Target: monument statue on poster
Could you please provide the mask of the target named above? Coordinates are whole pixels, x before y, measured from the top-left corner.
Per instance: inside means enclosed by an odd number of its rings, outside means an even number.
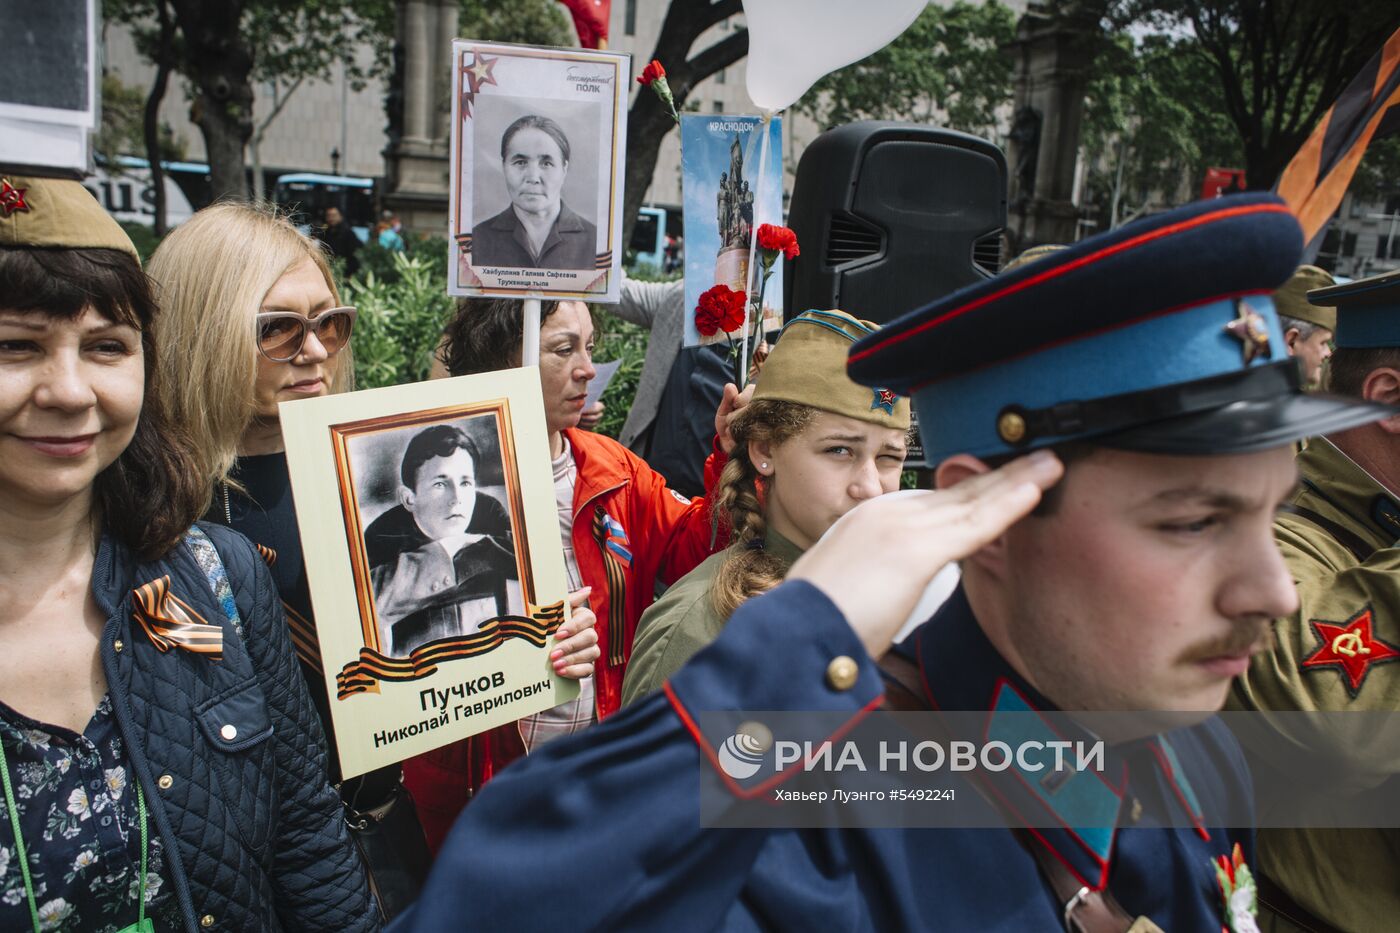
[[[716,260],[715,282],[725,284],[736,290],[746,290],[748,249],[754,214],[754,195],[747,180],[743,176],[743,152],[739,138],[736,134],[730,146],[730,169],[721,173],[717,196],[717,223],[720,244]]]

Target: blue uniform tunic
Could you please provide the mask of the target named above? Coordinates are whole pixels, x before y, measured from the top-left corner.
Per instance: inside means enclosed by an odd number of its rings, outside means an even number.
[[[580,735],[549,744],[499,775],[464,812],[451,833],[419,902],[393,930],[530,929],[562,924],[571,929],[1061,930],[1063,909],[1027,850],[1007,829],[712,829],[699,825],[700,774],[711,765],[713,747],[697,745],[692,710],[817,710],[860,715],[880,704],[884,689],[878,670],[837,608],[810,583],[791,581],[739,608],[719,638],[671,679],[668,691],[653,695]],[[1235,740],[1216,722],[1111,749],[1123,772],[1117,829],[1086,832],[1038,830],[1038,844],[1049,846],[1092,887],[1106,884],[1130,915],[1147,916],[1167,931],[1219,931],[1222,926],[1222,899],[1211,861],[1239,844],[1252,859],[1252,833],[1210,826],[1212,812],[1253,812],[1248,773]],[[961,591],[905,645],[921,665],[934,702],[942,709],[985,710],[1012,684],[1020,700],[1042,710],[1049,705],[1017,676],[986,640]],[[1133,826],[1135,799],[1202,815],[1193,829]],[[824,676],[832,659],[843,654],[859,661],[858,679],[848,691],[831,688]],[[969,785],[957,800],[981,800]]]

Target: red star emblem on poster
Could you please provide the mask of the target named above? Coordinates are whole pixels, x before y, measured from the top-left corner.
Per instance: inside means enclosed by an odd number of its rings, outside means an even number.
[[[1302,670],[1334,668],[1342,674],[1344,684],[1353,699],[1358,695],[1372,665],[1400,659],[1400,649],[1373,636],[1373,616],[1371,606],[1368,605],[1344,623],[1340,624],[1311,619],[1310,624],[1320,643],[1318,648],[1300,664]]]
[[[473,50],[471,65],[463,65],[463,73],[467,86],[462,92],[461,108],[465,116],[471,116],[471,103],[484,85],[498,85],[493,74],[493,68],[499,58],[488,58]]]
[[[17,211],[29,211],[30,209],[24,198],[27,188],[19,188],[12,186],[8,179],[0,179],[0,207],[6,217]]]

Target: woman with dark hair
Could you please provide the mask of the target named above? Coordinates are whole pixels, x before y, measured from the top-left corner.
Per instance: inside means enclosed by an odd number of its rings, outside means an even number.
[[[5,178],[0,229],[0,581],[0,776],[8,819],[0,819],[0,928],[46,930],[374,930],[379,925],[358,856],[348,842],[339,799],[327,780],[323,738],[296,663],[269,572],[248,540],[226,529],[194,523],[208,495],[191,443],[161,403],[155,335],[156,304],[131,241],[78,182]]]
[[[547,117],[530,114],[517,119],[506,129],[501,142],[502,165],[510,206],[495,216],[474,226],[470,257],[474,266],[496,265],[505,267],[581,270],[594,269],[597,255],[597,227],[564,204],[560,196],[570,166],[571,150],[568,138],[556,122]]]
[[[596,618],[600,656],[576,700],[404,762],[405,782],[412,792],[431,847],[437,848],[468,799],[501,768],[552,739],[575,732],[619,710],[623,675],[641,614],[653,601],[658,582],[674,582],[727,543],[727,529],[714,524],[708,498],[689,499],[669,489],[664,478],[615,440],[577,427],[592,377],[593,325],[587,305],[575,301],[542,302],[539,370],[553,469],[561,541],[571,591],[584,587]],[[524,315],[519,300],[464,300],[446,330],[438,357],[449,375],[489,372],[520,365]],[[716,416],[715,446],[705,470],[707,489],[714,489],[733,444],[727,425],[753,394],[728,385]]]

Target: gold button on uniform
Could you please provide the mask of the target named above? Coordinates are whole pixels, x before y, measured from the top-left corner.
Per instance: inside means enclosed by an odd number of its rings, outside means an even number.
[[[215,922],[214,916],[210,914],[207,914],[201,917],[200,922],[201,927],[206,928],[211,928]]]
[[[835,658],[829,663],[826,674],[826,679],[829,685],[836,690],[843,691],[851,689],[857,681],[859,670],[857,663],[849,656],[842,655]]]
[[[119,640],[115,640],[113,647],[115,653],[121,653],[124,647],[124,644],[122,640],[118,639]]]
[[[157,781],[158,787],[162,790],[169,790],[173,785],[173,778],[169,773],[160,775]]]

